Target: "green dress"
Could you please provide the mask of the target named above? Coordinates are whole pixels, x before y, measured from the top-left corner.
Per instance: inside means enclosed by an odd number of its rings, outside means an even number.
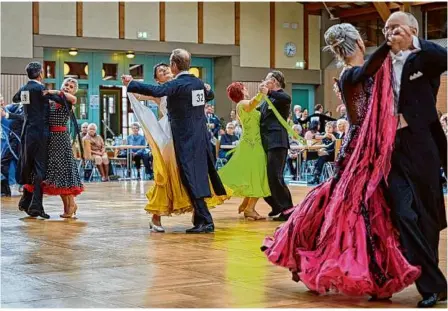
[[[238,145],[233,151],[234,152],[228,163],[218,171],[219,176],[224,184],[233,190],[233,196],[240,197],[253,197],[257,198],[266,197],[271,195],[270,189],[268,184],[267,171],[267,157],[262,145],[260,131],[260,112],[254,109],[250,113],[244,110],[242,105],[237,106],[238,113],[243,129],[242,136]]]

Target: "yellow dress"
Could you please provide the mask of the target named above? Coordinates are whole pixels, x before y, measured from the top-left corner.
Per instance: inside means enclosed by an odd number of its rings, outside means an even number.
[[[168,119],[166,115],[166,99],[163,98],[161,102],[161,109],[165,116],[158,122],[153,113],[139,102],[135,98],[132,94],[128,94],[131,103],[135,114],[141,125],[147,141],[151,149],[153,157],[154,184],[148,191],[146,195],[148,200],[145,210],[149,213],[162,216],[169,216],[173,214],[181,214],[193,211],[193,207],[189,198],[186,190],[181,181]],[[228,187],[225,187],[227,195],[223,196],[216,196],[210,183],[210,188],[212,192],[212,197],[204,199],[210,209],[221,204],[226,200],[230,199],[232,192]]]

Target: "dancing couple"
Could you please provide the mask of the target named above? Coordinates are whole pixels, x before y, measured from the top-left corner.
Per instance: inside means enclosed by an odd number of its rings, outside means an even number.
[[[26,68],[29,81],[13,96],[13,102],[23,104],[24,110],[24,124],[21,136],[21,149],[16,177],[18,183],[24,185],[23,194],[19,203],[19,209],[32,217],[41,217],[49,220],[49,215],[45,213],[43,203],[43,194],[60,195],[64,206],[64,213],[59,216],[65,218],[71,218],[76,212],[77,206],[73,198],[84,190],[75,162],[71,146],[69,133],[66,126],[71,117],[77,134],[77,123],[72,110],[72,105],[76,103],[75,93],[78,87],[77,80],[70,78],[64,80],[60,91],[47,89],[42,83],[43,77],[42,65],[37,62],[31,62]]]
[[[286,162],[286,157],[289,146],[288,132],[293,136],[297,136],[285,120],[288,116],[292,98],[282,90],[285,86],[283,74],[279,71],[271,71],[259,87],[259,93],[251,99],[245,86],[239,82],[235,82],[228,86],[227,93],[230,100],[237,104],[236,109],[237,116],[242,124],[243,130],[240,142],[234,150],[234,154],[227,164],[218,172],[224,184],[231,188],[234,196],[244,198],[239,208],[239,213],[244,212],[244,218],[252,220],[261,220],[266,218],[256,213],[255,206],[259,198],[264,198],[273,210],[268,216],[276,216],[274,220],[284,220],[286,216],[282,213],[292,207],[291,195],[284,181],[283,173]]]
[[[155,184],[148,192],[147,196],[149,201],[145,209],[154,215],[149,225],[153,231],[164,232],[161,222],[161,217],[193,211],[193,228],[186,230],[187,233],[214,233],[214,223],[208,208],[220,204],[229,197],[213,165],[213,157],[209,142],[204,111],[204,104],[214,98],[213,92],[200,79],[189,73],[191,58],[190,53],[182,49],[175,49],[170,56],[170,66],[163,64],[157,65],[154,70],[154,77],[160,85],[154,86],[133,81],[131,76],[123,76],[122,80],[128,92],[149,96],[158,102],[163,116],[161,120],[157,121],[152,112],[142,105],[132,94],[128,94],[135,113],[141,124],[146,137],[153,153],[154,175]],[[140,100],[145,98],[137,95]]]
[[[262,249],[272,263],[289,268],[295,281],[301,281],[314,292],[321,293],[333,290],[349,295],[370,295],[372,300],[386,299],[415,282],[422,298],[417,307],[432,307],[439,301],[446,300],[447,281],[438,267],[438,250],[439,234],[446,226],[446,221],[442,190],[439,180],[439,171],[441,164],[446,168],[446,140],[439,140],[434,86],[440,82],[440,76],[447,68],[447,50],[433,43],[418,39],[418,23],[412,15],[400,12],[390,15],[384,30],[386,41],[364,63],[365,47],[358,31],[350,24],[340,24],[330,27],[325,34],[326,47],[340,60],[344,67],[338,84],[347,112],[350,126],[338,158],[336,176],[312,190],[293,211],[288,220],[278,228],[273,237],[265,240]],[[445,149],[444,159],[439,157]]]

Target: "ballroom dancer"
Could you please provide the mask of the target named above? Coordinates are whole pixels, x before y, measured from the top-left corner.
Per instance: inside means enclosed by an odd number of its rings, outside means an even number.
[[[218,173],[223,183],[231,188],[234,196],[245,198],[239,207],[239,213],[244,212],[244,218],[252,220],[259,220],[266,219],[256,212],[255,207],[259,198],[264,197],[269,197],[271,194],[268,181],[266,152],[265,154],[261,141],[260,126],[261,113],[255,109],[268,93],[268,89],[265,84],[261,84],[259,88],[259,93],[251,99],[245,86],[240,82],[235,82],[227,87],[227,94],[230,100],[237,104],[236,111],[243,128],[241,140],[235,149],[230,152],[233,152],[232,157],[227,164],[218,171]],[[265,100],[277,118],[282,119],[280,114],[269,100]],[[287,126],[284,119],[279,122],[283,126]],[[292,128],[288,128],[289,132],[293,133]]]
[[[392,45],[391,54],[393,58],[395,110],[399,117],[399,122],[392,159],[392,166],[388,181],[392,215],[399,233],[405,256],[411,264],[422,267],[421,277],[416,282],[416,286],[423,299],[418,303],[418,307],[432,307],[439,301],[447,300],[447,281],[438,264],[439,234],[447,225],[442,186],[440,182],[440,166],[446,169],[447,149],[447,141],[437,115],[436,100],[441,74],[447,70],[447,50],[437,44],[417,38],[418,32],[418,22],[410,13],[396,12],[390,16],[385,25],[384,31],[387,41],[397,31],[404,31],[409,35],[413,35],[412,49],[401,49]]]
[[[16,175],[16,179],[19,184],[34,184],[34,192],[32,193],[24,189],[23,194],[19,203],[19,210],[26,212],[31,217],[41,217],[45,219],[50,219],[49,215],[45,213],[43,205],[43,195],[42,182],[44,179],[47,166],[47,144],[49,133],[49,96],[44,96],[43,92],[47,88],[42,84],[43,76],[42,65],[38,62],[32,62],[27,65],[26,70],[29,81],[13,96],[13,102],[17,103],[21,102],[24,106],[24,124],[21,136],[21,148]]]
[[[167,106],[176,158],[182,182],[194,207],[194,227],[185,232],[190,233],[214,233],[214,222],[203,198],[211,197],[210,182],[217,196],[226,195],[226,192],[216,171],[213,164],[213,156],[208,145],[206,122],[204,111],[205,102],[210,99],[203,82],[188,72],[191,61],[190,53],[182,49],[174,49],[170,57],[170,68],[176,78],[164,84],[157,86],[148,85],[133,81],[131,76],[122,76],[123,84],[128,87],[129,92],[156,97],[167,96]]]
[[[66,78],[63,82],[60,90],[48,90],[44,91],[44,95],[52,95],[52,99],[50,102],[50,113],[49,120],[50,134],[48,140],[48,162],[45,179],[43,182],[43,193],[49,195],[59,195],[63,201],[64,213],[59,216],[62,218],[71,218],[76,215],[77,207],[74,197],[80,194],[84,190],[75,160],[68,130],[66,125],[70,118],[75,128],[75,132],[78,136],[79,141],[81,141],[76,119],[73,114],[72,107],[77,101],[75,95],[78,89],[78,83],[76,79],[70,78]],[[23,186],[29,192],[34,192],[34,187],[32,183]]]
[[[282,221],[288,218],[283,212],[293,207],[291,195],[289,190],[284,180],[284,172],[289,145],[289,140],[287,130],[281,125],[279,120],[274,114],[273,110],[269,106],[265,100],[258,108],[261,114],[260,124],[262,144],[267,156],[267,170],[269,187],[271,192],[270,196],[264,198],[273,210],[269,214],[275,220]],[[269,72],[263,82],[269,90],[268,94],[268,98],[285,121],[289,117],[291,106],[291,97],[283,90],[285,87],[285,80],[282,72],[276,70]]]
[[[286,223],[279,227],[272,238],[267,238],[262,249],[272,263],[289,268],[295,281],[301,280],[310,290],[320,293],[335,290],[344,294],[354,296],[371,295],[371,300],[386,299],[415,281],[420,273],[420,269],[410,264],[402,254],[399,243],[399,239],[390,218],[390,210],[384,195],[386,188],[382,182],[388,175],[394,142],[397,120],[393,113],[393,96],[391,76],[391,60],[388,56],[390,49],[389,45],[409,46],[411,41],[409,36],[395,34],[364,63],[365,46],[358,31],[350,24],[343,23],[330,27],[325,34],[326,47],[344,64],[339,87],[347,109],[350,126],[337,162],[337,175],[312,190],[294,210]]]
[[[146,195],[149,200],[144,210],[153,215],[149,225],[152,232],[165,232],[161,222],[162,216],[168,216],[181,214],[193,211],[193,206],[186,190],[182,183],[176,159],[171,129],[167,113],[167,101],[166,96],[159,98],[150,97],[136,94],[135,98],[132,93],[128,93],[134,112],[141,125],[148,142],[150,145],[154,159],[154,168],[156,172],[154,185],[149,189]],[[163,63],[159,63],[154,68],[154,78],[158,84],[163,84],[174,78],[168,65]],[[141,100],[150,100],[154,101],[159,105],[159,109],[162,116],[158,122],[154,114],[140,103]],[[219,196],[215,195],[211,187],[212,197],[205,199],[208,208],[212,208],[223,203],[230,196]],[[206,84],[206,89],[209,89]],[[229,193],[228,189],[225,190]]]

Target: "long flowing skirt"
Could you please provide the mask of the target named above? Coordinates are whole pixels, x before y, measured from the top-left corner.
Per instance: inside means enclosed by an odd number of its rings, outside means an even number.
[[[154,185],[150,187],[146,195],[148,200],[145,210],[149,213],[162,216],[169,216],[173,214],[181,214],[193,211],[193,206],[186,190],[180,179],[179,168],[177,164],[172,137],[170,130],[169,123],[165,115],[159,122],[153,113],[138,101],[133,94],[128,94],[131,103],[135,114],[140,122],[153,156]],[[231,190],[226,187],[227,195],[223,196],[216,196],[213,192],[213,187],[210,187],[212,191],[212,197],[206,199],[207,207],[212,208],[221,204],[231,196]]]

